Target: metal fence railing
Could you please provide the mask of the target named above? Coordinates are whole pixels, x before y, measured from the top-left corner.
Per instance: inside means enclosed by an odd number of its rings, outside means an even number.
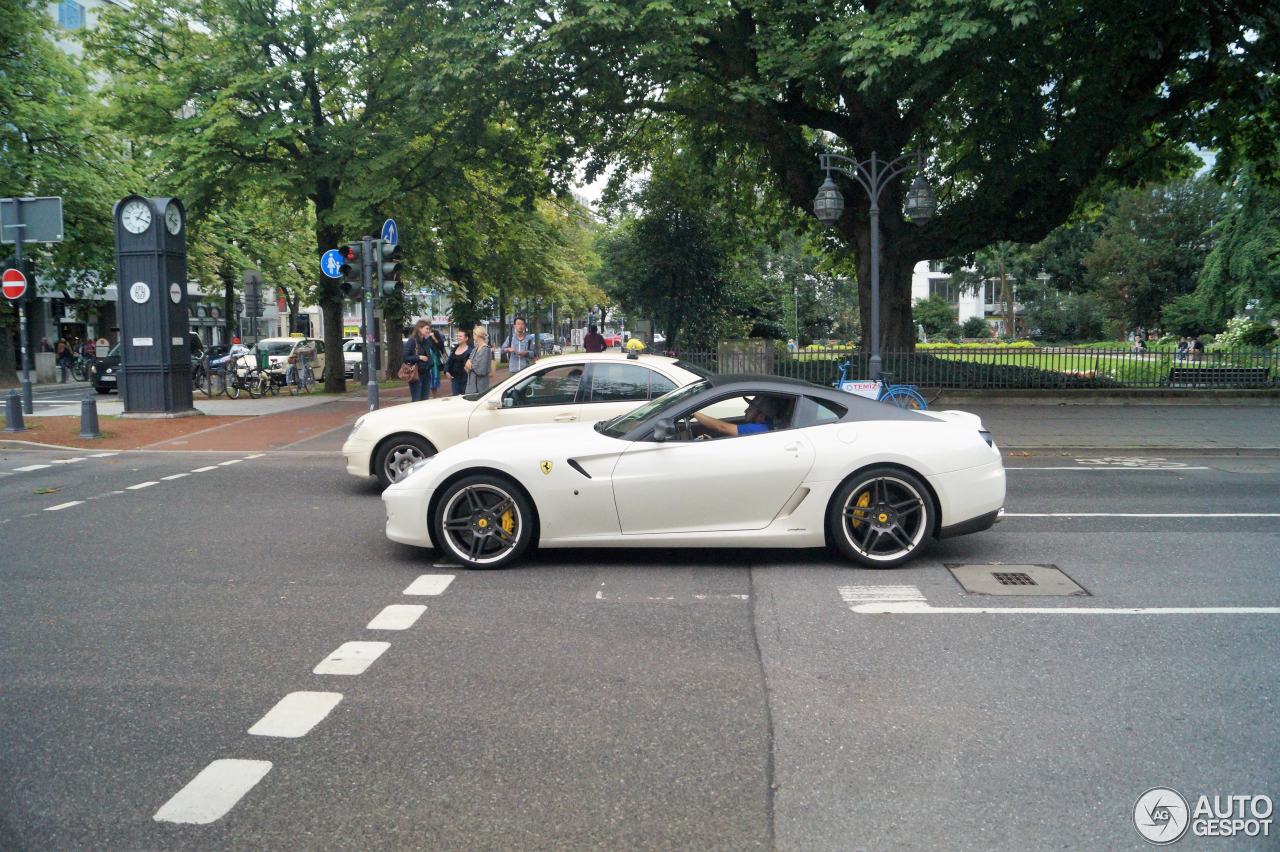
[[[930,388],[963,389],[1173,388],[1182,389],[1239,389],[1280,387],[1280,348],[1238,349],[1189,354],[1163,350],[1138,353],[1122,348],[1060,347],[961,347],[882,353],[882,370],[896,382],[914,384]],[[868,376],[867,353],[847,348],[784,351],[765,349],[750,353],[693,351],[669,352],[682,360],[713,373],[759,373],[789,376],[828,386],[837,379],[839,364],[849,360],[848,378],[862,378]]]

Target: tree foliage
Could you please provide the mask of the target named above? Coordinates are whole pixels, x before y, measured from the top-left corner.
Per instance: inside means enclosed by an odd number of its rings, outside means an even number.
[[[1228,209],[1218,230],[1218,238],[1205,260],[1195,292],[1209,323],[1215,330],[1222,328],[1230,317],[1251,308],[1261,316],[1280,318],[1280,189],[1269,187],[1250,169],[1235,177],[1229,193]]]

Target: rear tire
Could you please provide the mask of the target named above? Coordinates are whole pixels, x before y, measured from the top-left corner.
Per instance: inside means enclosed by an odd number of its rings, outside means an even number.
[[[533,507],[520,489],[507,480],[490,475],[476,474],[459,480],[450,485],[440,497],[431,521],[433,539],[441,552],[457,559],[466,567],[474,569],[494,569],[507,566],[521,556],[531,541],[534,522]]]
[[[885,568],[901,565],[916,556],[928,543],[935,523],[936,511],[928,488],[917,475],[898,468],[888,467],[872,467],[850,478],[838,488],[829,505],[827,519],[831,543],[842,555],[866,567]]]

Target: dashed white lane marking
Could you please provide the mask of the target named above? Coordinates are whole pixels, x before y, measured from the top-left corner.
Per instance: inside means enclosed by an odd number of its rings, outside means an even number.
[[[58,511],[75,506],[83,504],[84,501],[76,500],[45,508],[44,511]]]
[[[212,465],[198,468],[191,471],[193,473],[205,472],[209,471],[216,470],[217,465]]]
[[[1149,607],[1141,608],[1072,607],[934,607],[925,602],[913,601],[890,601],[881,603],[869,603],[852,606],[851,611],[862,614],[993,614],[1106,615],[1211,615],[1234,614],[1261,614],[1280,615],[1280,607]]]
[[[157,821],[193,824],[209,824],[221,818],[272,769],[271,761],[232,759],[220,759],[212,762],[156,812],[153,819]]]
[[[138,490],[160,484],[156,481],[148,481],[129,486],[126,487],[126,490]]]
[[[456,575],[438,575],[422,574],[402,592],[406,595],[439,595],[443,593],[454,579]]]
[[[314,674],[357,675],[362,673],[380,656],[390,647],[390,643],[373,641],[353,641],[344,643],[313,669]]]
[[[366,629],[375,630],[404,630],[413,626],[427,608],[425,605],[397,605],[388,605],[372,620],[368,623]]]
[[[52,466],[49,464],[35,464],[13,469],[17,472],[28,472],[48,468]]]
[[[268,713],[248,730],[250,735],[295,738],[302,737],[323,720],[341,702],[343,694],[335,692],[317,692],[302,691],[291,693],[282,698]]]
[[[1121,518],[1280,518],[1280,513],[1108,513],[1076,512],[1074,513],[1006,513],[1001,517],[1078,518],[1114,517]]]
[[[112,452],[103,452],[105,453],[93,454],[87,457],[90,458],[103,458],[110,457],[118,455],[118,453]]]
[[[161,477],[162,481],[169,481],[178,479],[186,477],[190,475],[189,473],[177,473],[169,476]]]
[[[233,459],[218,463],[216,466],[227,466],[239,463],[244,459]]]
[[[250,460],[260,458],[266,454],[251,454],[253,455],[246,456],[244,460]]]
[[[879,603],[891,601],[903,601],[922,602],[926,600],[924,595],[918,587],[911,585],[875,585],[873,586],[846,586],[838,587],[838,591],[845,603],[852,606],[867,603]]]
[[[76,457],[72,458],[51,460],[53,464],[68,464],[80,462],[87,459],[84,457]]]

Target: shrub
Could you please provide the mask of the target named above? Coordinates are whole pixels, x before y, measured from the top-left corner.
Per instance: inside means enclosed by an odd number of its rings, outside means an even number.
[[[990,327],[985,320],[981,317],[974,316],[966,319],[962,326],[962,335],[967,338],[989,338],[991,335]]]
[[[1236,317],[1228,321],[1227,329],[1213,339],[1213,349],[1218,350],[1225,350],[1241,348],[1260,348],[1269,346],[1276,340],[1276,333],[1270,326],[1245,317]]]

